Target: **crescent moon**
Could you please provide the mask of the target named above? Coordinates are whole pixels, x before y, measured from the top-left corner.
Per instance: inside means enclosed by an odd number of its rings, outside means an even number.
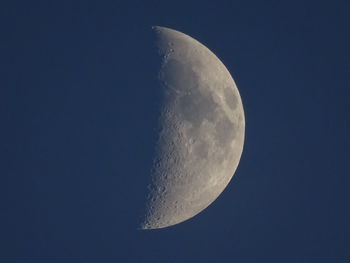
[[[159,119],[159,136],[156,147],[156,153],[152,170],[152,182],[149,187],[149,195],[147,201],[145,217],[141,225],[141,229],[154,229],[168,227],[182,222],[198,214],[212,203],[223,191],[233,176],[238,165],[243,150],[245,126],[244,112],[240,95],[235,83],[229,72],[224,65],[209,49],[193,38],[178,31],[163,27],[157,26],[152,28],[156,31],[158,52],[162,57],[162,64],[159,73],[159,81],[163,96],[161,113]]]

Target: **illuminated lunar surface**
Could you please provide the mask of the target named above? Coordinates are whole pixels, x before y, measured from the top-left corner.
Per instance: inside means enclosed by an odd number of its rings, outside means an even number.
[[[152,171],[152,182],[149,188],[149,193],[145,218],[141,226],[142,229],[153,229],[166,227],[180,223],[196,215],[210,205],[222,192],[228,184],[234,174],[239,162],[243,148],[245,127],[244,112],[239,92],[230,74],[224,65],[208,48],[189,36],[174,30],[162,27],[153,27],[156,33],[159,52],[163,59],[159,75],[159,82],[163,95],[161,113],[159,119],[159,135],[156,148],[156,154]]]

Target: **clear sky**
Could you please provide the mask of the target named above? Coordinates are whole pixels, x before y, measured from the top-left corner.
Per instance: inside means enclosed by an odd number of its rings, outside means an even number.
[[[279,1],[275,0],[199,1],[5,1],[0,6],[0,156],[1,213],[0,218],[0,263],[44,263],[175,262],[228,262],[241,263],[350,262],[349,162],[350,32],[350,1]],[[246,140],[241,161],[234,178],[224,192],[209,208],[190,220],[170,228],[153,231],[137,230],[137,216],[142,209],[152,152],[159,95],[156,91],[155,75],[158,65],[150,27],[154,25],[166,26],[188,34],[206,45],[222,60],[234,77],[241,94],[246,116]]]

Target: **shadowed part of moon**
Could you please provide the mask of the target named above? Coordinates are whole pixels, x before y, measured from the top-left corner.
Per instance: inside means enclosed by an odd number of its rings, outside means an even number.
[[[243,149],[244,133],[244,114],[240,95],[231,76],[223,64],[211,51],[194,39],[177,31],[161,27],[156,27],[159,51],[163,59],[159,75],[159,81],[163,96],[161,114],[159,118],[160,129],[152,173],[152,182],[149,187],[150,188],[145,219],[141,226],[144,229],[162,228],[182,222],[194,216],[211,204],[220,194],[228,184],[236,169]]]

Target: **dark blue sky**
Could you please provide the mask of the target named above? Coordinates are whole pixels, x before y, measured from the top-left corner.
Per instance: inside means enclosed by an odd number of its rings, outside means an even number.
[[[0,262],[12,263],[71,262],[97,263],[106,262],[232,262],[238,263],[263,262],[333,262],[350,263],[349,161],[350,33],[350,1],[242,1],[64,1],[8,1],[0,5],[0,122],[0,179],[1,193]],[[163,230],[141,231],[136,229],[152,157],[159,96],[155,79],[158,63],[150,29],[152,25],[166,26],[186,33],[208,46],[224,63],[232,74],[240,90],[246,114],[246,142],[240,165],[235,176],[223,194],[207,209],[187,222]]]

